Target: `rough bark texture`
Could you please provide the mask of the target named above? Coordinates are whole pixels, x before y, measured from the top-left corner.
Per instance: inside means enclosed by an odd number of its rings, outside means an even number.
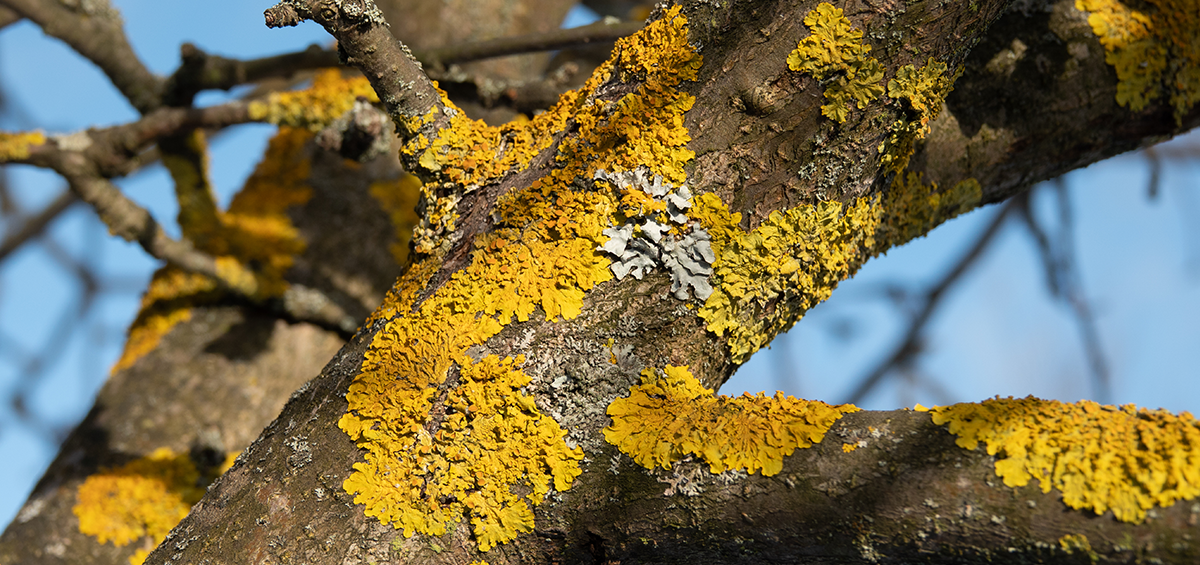
[[[1200,555],[1195,536],[1200,507],[1188,501],[1153,510],[1140,525],[1066,507],[1058,490],[1005,486],[984,449],[966,450],[925,414],[908,411],[849,413],[837,421],[819,444],[784,458],[779,473],[710,472],[709,463],[687,458],[667,468],[646,469],[606,440],[610,404],[638,385],[645,369],[685,364],[705,387],[718,388],[736,370],[739,359],[695,312],[699,305],[674,298],[671,278],[659,268],[641,279],[603,282],[587,290],[579,315],[547,316],[544,305],[462,352],[470,361],[524,355],[519,368],[531,381],[520,389],[583,450],[582,473],[567,490],[553,491],[536,507],[534,528],[484,551],[467,515],[444,535],[411,535],[368,515],[342,485],[367,453],[338,426],[350,407],[346,393],[364,370],[364,357],[393,320],[415,318],[473,262],[489,258],[477,245],[502,227],[500,200],[551,176],[556,152],[587,127],[581,119],[552,134],[552,143],[515,170],[468,190],[449,182],[426,194],[422,211],[428,215],[434,197],[457,196],[457,224],[427,272],[401,281],[416,287],[414,303],[369,321],[286,406],[146,563],[519,563],[753,563],[1194,562]],[[1115,104],[1116,75],[1104,61],[1104,51],[1072,0],[903,3],[854,0],[841,6],[887,72],[934,58],[963,73],[908,169],[945,188],[973,178],[980,184],[979,203],[998,202],[1038,181],[1180,132],[1200,124],[1200,111],[1193,109],[1177,124],[1163,103],[1136,113]],[[833,122],[821,109],[831,83],[788,69],[786,59],[810,30],[801,23],[817,1],[684,2],[690,43],[704,59],[696,78],[678,87],[696,100],[683,119],[695,155],[685,173],[694,194],[716,194],[747,230],[772,222],[778,213],[824,202],[887,197],[896,177],[880,164],[895,121],[911,118],[912,109],[884,98]],[[291,327],[231,308],[211,308],[175,330],[155,353],[115,377],[0,544],[4,563],[85,560],[116,562],[128,554],[80,535],[70,514],[74,487],[88,472],[162,445],[239,449],[266,419],[190,417],[169,421],[150,401],[154,388],[132,395],[120,384],[160,364],[190,383],[191,368],[219,362],[257,342],[267,348],[234,368],[214,367],[234,392],[212,394],[229,411],[242,378],[297,346],[284,336],[302,335],[316,343],[278,375],[277,403],[306,366],[329,357],[331,337],[306,327]],[[368,309],[390,276],[381,236],[359,229],[381,219],[335,191],[316,197],[294,217],[316,255],[302,257],[291,274],[298,280]],[[473,13],[456,3],[383,3],[396,35],[422,45],[427,32],[483,33],[459,20]],[[561,17],[562,2],[538,3],[472,20],[536,30]],[[618,73],[593,91],[592,101],[620,101],[646,78]],[[433,396],[430,421],[447,419],[447,393],[467,367],[453,366]],[[317,155],[313,179],[338,171],[339,159]],[[204,406],[180,397],[179,405],[205,415]],[[152,414],[151,433],[140,431],[141,414]],[[409,153],[432,179],[438,170]],[[250,340],[235,330],[258,325]],[[385,173],[354,168],[365,179]],[[346,45],[352,56],[371,45]],[[397,373],[397,384],[417,377]]]

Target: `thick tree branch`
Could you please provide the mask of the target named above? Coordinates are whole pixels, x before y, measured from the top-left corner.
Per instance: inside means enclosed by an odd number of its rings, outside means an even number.
[[[2,0],[2,4],[39,25],[48,34],[65,42],[81,55],[96,64],[137,110],[143,114],[162,106],[161,96],[164,80],[149,71],[136,56],[125,35],[119,14],[106,0],[98,0],[76,3],[72,9],[65,3],[52,0]]]
[[[7,7],[0,6],[0,30],[16,22],[21,19],[21,16]]]

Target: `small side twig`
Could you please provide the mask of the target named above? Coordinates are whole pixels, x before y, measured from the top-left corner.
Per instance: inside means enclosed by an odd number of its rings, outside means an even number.
[[[115,185],[97,175],[86,172],[86,163],[76,154],[63,159],[55,169],[68,180],[73,192],[82,200],[92,206],[112,234],[131,242],[136,242],[151,256],[187,271],[211,277],[223,289],[246,301],[263,306],[286,318],[309,322],[338,331],[344,336],[353,332],[358,323],[320,291],[294,284],[278,299],[263,299],[258,296],[258,283],[250,271],[236,262],[222,262],[211,255],[198,251],[188,241],[171,239],[147,211],[126,197]]]
[[[1052,239],[1030,210],[1028,199],[1021,203],[1017,211],[1022,222],[1027,228],[1042,259],[1046,277],[1047,286],[1052,297],[1062,301],[1070,310],[1079,330],[1092,377],[1095,399],[1102,403],[1108,402],[1111,395],[1111,377],[1094,316],[1082,288],[1081,276],[1076,265],[1073,241],[1073,219],[1065,183],[1060,176],[1054,184],[1059,210],[1059,229],[1056,237]]]
[[[236,86],[274,78],[286,78],[303,71],[338,66],[340,62],[337,50],[312,45],[301,51],[248,60],[233,59],[207,53],[190,43],[181,45],[182,64],[169,79],[166,98],[171,105],[184,105],[198,92],[211,89],[227,90]],[[643,22],[623,22],[611,24],[601,22],[571,29],[524,35],[413,51],[413,55],[422,65],[434,68],[504,56],[558,49],[609,41],[630,35],[644,27]]]
[[[543,33],[501,38],[491,40],[458,44],[435,49],[422,50],[414,52],[418,60],[428,66],[436,68],[453,64],[524,53],[546,51],[615,40],[632,34],[644,28],[644,22],[629,22],[609,23],[601,22],[568,29],[561,29]]]
[[[396,126],[398,134],[404,138],[413,137],[422,126],[417,118],[423,117],[431,110],[439,110],[437,119],[426,127],[439,129],[446,119],[443,105],[436,89],[408,48],[395,39],[391,34],[381,12],[372,0],[282,0],[263,14],[269,28],[294,26],[305,20],[311,20],[323,26],[338,42],[338,48],[344,62],[359,69],[370,82]]]
[[[910,359],[921,351],[922,335],[933,314],[942,303],[948,291],[979,258],[994,239],[1009,214],[1016,206],[1015,202],[1028,197],[1026,193],[1022,193],[1003,205],[1003,206],[968,250],[943,277],[940,281],[928,290],[923,299],[921,309],[915,313],[903,338],[877,366],[860,379],[845,402],[853,404],[861,402],[884,378],[896,368],[904,366]]]

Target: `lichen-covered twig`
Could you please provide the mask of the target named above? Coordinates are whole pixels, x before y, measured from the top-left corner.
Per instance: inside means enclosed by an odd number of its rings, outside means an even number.
[[[0,4],[38,24],[44,32],[65,42],[81,55],[96,64],[138,111],[144,114],[162,105],[161,94],[164,80],[149,71],[138,58],[130,45],[124,32],[119,14],[107,0],[74,3],[72,8],[67,3],[50,0],[1,0]]]
[[[253,121],[246,102],[238,101],[205,108],[161,108],[134,122],[106,128],[83,131],[63,136],[41,136],[37,143],[29,144],[25,151],[0,153],[0,164],[12,163],[26,164],[50,168],[63,152],[78,153],[88,160],[103,178],[112,178],[126,175],[148,162],[141,153],[158,140],[193,129],[219,129],[232,125]]]
[[[265,22],[270,28],[294,26],[305,20],[311,20],[320,24],[338,40],[339,53],[344,62],[357,68],[367,77],[397,127],[398,134],[405,138],[414,136],[422,125],[419,119],[431,111],[444,109],[439,93],[409,50],[392,36],[381,13],[372,0],[283,0],[264,12]],[[439,118],[433,126],[441,126]]]
[[[980,235],[971,247],[943,277],[939,282],[928,290],[924,297],[921,309],[913,316],[904,337],[883,360],[860,380],[846,400],[846,404],[857,404],[864,398],[895,368],[901,365],[919,350],[918,346],[926,326],[950,289],[982,255],[984,250],[990,245],[1014,207],[1016,202],[1027,198],[1028,193],[1022,193],[1006,203]]]

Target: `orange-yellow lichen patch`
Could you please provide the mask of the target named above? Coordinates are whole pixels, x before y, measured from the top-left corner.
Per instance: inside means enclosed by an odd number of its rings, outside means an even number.
[[[1192,0],[1148,0],[1138,3],[1116,0],[1075,0],[1077,10],[1089,12],[1088,21],[1106,52],[1105,61],[1115,69],[1119,81],[1116,98],[1117,103],[1139,112],[1164,94],[1168,95],[1177,123],[1200,101],[1200,4]]]
[[[240,192],[234,198],[227,212],[217,212],[214,223],[204,219],[207,214],[196,214],[186,206],[181,206],[181,225],[184,235],[202,251],[216,256],[226,283],[255,289],[257,296],[264,298],[281,295],[288,287],[282,276],[293,265],[295,255],[304,250],[304,242],[286,214],[288,208],[306,202],[311,196],[311,189],[304,184],[309,174],[309,165],[301,150],[312,134],[305,130],[285,127],[272,139],[263,159]],[[220,298],[220,293],[216,281],[169,266],[156,272],[142,300],[141,311],[130,328],[124,351],[114,367],[114,371],[126,368],[157,345],[162,336],[177,324],[190,318],[190,307]],[[191,194],[209,190],[205,182],[184,192]],[[249,264],[257,265],[255,272],[245,268]]]
[[[1099,557],[1093,549],[1086,535],[1082,534],[1068,534],[1059,538],[1059,547],[1068,554],[1079,554],[1086,555],[1090,561],[1095,562],[1099,561]]]
[[[406,173],[392,181],[378,181],[369,186],[369,193],[379,202],[380,206],[389,216],[395,231],[395,240],[388,248],[398,265],[405,265],[408,258],[409,246],[413,232],[419,221],[416,211],[421,189],[421,181],[414,175]]]
[[[373,103],[380,102],[377,95],[365,77],[344,77],[339,69],[328,69],[317,73],[310,88],[291,92],[278,92],[270,94],[266,101],[250,102],[249,111],[251,118],[279,125],[306,128],[315,132],[324,128],[351,109],[358,98],[364,98]]]
[[[532,529],[532,515],[527,505],[507,492],[519,484],[535,493],[528,501],[538,503],[553,478],[556,489],[567,489],[576,473],[581,451],[567,449],[559,425],[538,413],[531,400],[514,391],[529,379],[510,367],[512,360],[485,360],[475,365],[463,353],[468,347],[485,341],[514,319],[527,320],[539,306],[548,319],[578,316],[584,291],[611,277],[606,260],[595,253],[596,241],[571,235],[554,240],[543,226],[533,225],[524,230],[506,228],[478,239],[471,263],[412,312],[412,300],[428,276],[419,265],[404,276],[389,301],[396,315],[376,336],[347,395],[350,410],[338,423],[366,451],[364,463],[358,463],[344,487],[366,506],[366,513],[405,531],[439,535],[468,513],[482,550]],[[456,416],[447,415],[436,429],[427,432],[434,393],[446,381],[453,367],[458,367],[458,385],[445,402]],[[479,443],[498,431],[504,429],[512,447],[529,451],[505,451],[490,443],[485,450]],[[457,407],[455,398],[474,399],[474,382],[490,395]],[[464,482],[464,474],[477,476],[478,483]],[[497,404],[485,411],[484,399]]]
[[[80,532],[93,537],[100,543],[112,542],[115,546],[124,546],[137,539],[149,538],[156,546],[176,524],[186,516],[192,505],[202,497],[204,490],[198,486],[201,476],[187,454],[177,455],[167,448],[161,448],[148,456],[131,462],[119,468],[94,474],[87,478],[77,491],[77,503],[72,510],[78,518]],[[145,558],[145,553],[140,552],[129,560],[135,565]]]
[[[1175,415],[1163,410],[1138,409],[1132,405],[1113,407],[1086,401],[1070,404],[1033,398],[997,398],[978,403],[966,403],[929,409],[935,424],[947,425],[960,447],[974,450],[981,441],[989,454],[997,456],[995,470],[1009,488],[1023,486],[1036,478],[1044,493],[1057,488],[1068,506],[1101,514],[1110,509],[1119,521],[1141,522],[1149,509],[1200,496],[1200,424],[1189,412]]]
[[[631,388],[629,397],[615,399],[606,410],[614,424],[604,429],[605,439],[646,468],[671,468],[672,464],[688,456],[702,458],[714,473],[740,469],[753,473],[760,470],[765,477],[782,471],[783,459],[799,448],[806,448],[820,442],[830,427],[844,414],[859,410],[851,405],[831,406],[822,402],[801,400],[778,393],[773,397],[744,394],[740,397],[714,396],[711,389],[704,388],[686,367],[668,366],[662,370],[648,368],[642,371],[641,383]]]
[[[713,264],[714,291],[699,312],[710,331],[727,338],[734,363],[742,363],[781,332],[791,327],[808,309],[827,298],[839,282],[855,272],[875,245],[874,234],[882,209],[865,198],[844,206],[838,202],[826,202],[774,212],[756,229],[748,233],[729,222],[736,221],[714,195],[700,196],[690,214],[709,230],[716,260]]]
[[[890,172],[899,172],[905,170],[914,151],[915,142],[925,137],[930,130],[929,122],[940,113],[944,99],[951,91],[957,75],[946,76],[947,65],[930,57],[925,65],[919,69],[910,64],[901,67],[894,78],[888,81],[888,97],[906,102],[905,112],[911,115],[895,121],[891,127],[892,135],[880,146],[881,164]]]
[[[812,34],[800,41],[796,49],[789,54],[787,61],[790,70],[809,73],[825,84],[824,96],[827,103],[822,106],[822,114],[841,123],[845,122],[852,103],[862,110],[871,101],[883,94],[884,89],[880,82],[884,75],[883,68],[877,59],[867,56],[872,47],[862,42],[863,31],[854,28],[841,9],[823,2],[805,16],[804,23]]]
[[[713,292],[699,312],[710,331],[727,338],[733,362],[740,363],[798,321],[808,309],[827,298],[840,281],[852,275],[868,258],[924,234],[941,223],[977,206],[981,198],[981,187],[973,178],[957,183],[951,190],[939,191],[936,185],[923,185],[920,174],[897,175],[886,197],[863,198],[846,205],[835,202],[823,202],[772,213],[757,229],[747,233],[738,226],[742,215],[731,212],[714,193],[696,196],[687,214],[710,234],[713,253]]]
[[[625,69],[627,76],[642,83],[615,103],[595,101],[594,90],[611,78],[615,59],[602,67],[581,90],[566,94],[553,109],[530,120],[532,130],[517,122],[494,129],[466,119],[447,101],[451,124],[432,141],[419,135],[404,148],[434,179],[425,184],[425,205],[457,194],[443,191],[447,182],[463,193],[468,187],[494,182],[514,169],[526,168],[532,157],[555,141],[560,142],[549,172],[526,189],[506,194],[493,210],[494,231],[474,239],[469,263],[417,305],[417,299],[440,264],[436,256],[416,264],[397,284],[368,323],[386,322],[365,354],[362,369],[347,393],[349,408],[338,424],[366,453],[343,485],[370,514],[411,534],[440,535],[467,517],[480,548],[486,550],[533,528],[531,505],[539,503],[551,487],[565,491],[578,473],[582,451],[566,446],[563,432],[553,420],[540,414],[531,398],[518,391],[529,379],[515,367],[520,361],[490,357],[475,362],[464,352],[497,334],[507,323],[532,319],[539,308],[547,321],[579,316],[585,292],[612,277],[609,260],[596,249],[607,240],[602,231],[612,224],[620,195],[615,187],[591,182],[595,170],[632,170],[642,165],[667,178],[685,179],[681,166],[691,158],[681,117],[691,100],[673,89],[680,80],[693,76],[699,59],[687,44],[686,21],[675,6],[638,36],[620,41],[619,49],[633,49],[648,57],[662,56],[660,64]],[[552,139],[565,129],[569,119],[575,127],[561,139]],[[430,415],[435,403],[446,409],[443,416]],[[489,159],[463,160],[468,154]]]
[[[407,430],[362,429],[361,436],[370,436],[373,432],[400,431],[408,441],[388,445],[372,442],[375,448],[368,451],[366,462],[355,464],[355,472],[345,482],[346,491],[357,494],[354,502],[366,505],[366,513],[405,530],[406,536],[418,531],[441,535],[465,513],[469,514],[480,549],[485,551],[533,528],[532,504],[540,504],[551,487],[565,491],[580,472],[578,465],[583,451],[566,447],[564,430],[537,410],[532,399],[518,390],[529,382],[529,377],[513,367],[515,359],[490,356],[475,364],[460,355],[456,360],[460,368],[456,387],[447,393],[444,416],[432,432],[426,430],[425,414],[411,414]],[[528,493],[522,497],[513,492],[514,486]],[[372,410],[366,406],[360,406],[360,414]],[[355,420],[349,414],[342,422]],[[389,407],[379,406],[380,413]],[[355,424],[346,423],[343,430]]]
[[[14,133],[4,132],[0,132],[0,163],[10,161],[27,159],[30,155],[30,149],[32,146],[44,144],[46,140],[45,135],[40,131],[33,131],[31,132],[20,132]]]
[[[176,524],[186,516],[190,509],[205,494],[204,486],[231,467],[238,452],[229,453],[223,466],[201,472],[187,454],[176,454],[168,448],[160,448],[148,456],[133,461],[115,469],[105,470],[89,476],[77,489],[77,502],[72,511],[78,517],[80,533],[94,537],[100,544],[110,542],[119,547],[144,537],[148,547],[140,548],[129,559],[130,565],[141,565],[152,547],[159,544]]]

